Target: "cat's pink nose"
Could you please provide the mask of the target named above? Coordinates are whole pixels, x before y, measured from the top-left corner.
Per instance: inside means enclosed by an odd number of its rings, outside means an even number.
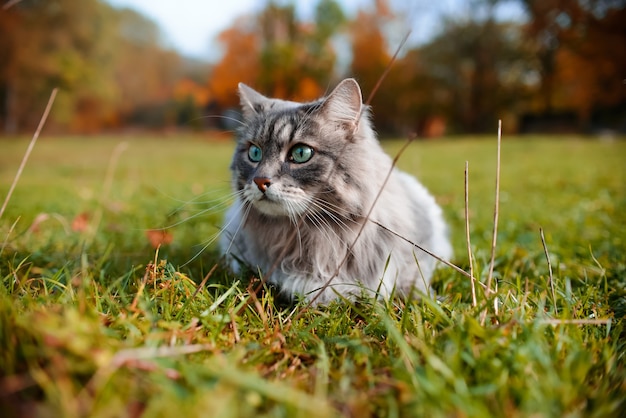
[[[254,182],[257,186],[260,191],[264,193],[271,184],[271,182],[269,178],[263,177],[255,177],[253,180]]]

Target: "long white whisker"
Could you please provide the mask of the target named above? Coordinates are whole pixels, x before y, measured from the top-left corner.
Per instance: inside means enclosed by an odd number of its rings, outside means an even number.
[[[243,207],[245,210],[239,224],[236,229],[231,238],[228,246],[225,252],[227,255],[230,251],[234,242],[235,238],[245,223],[249,213],[251,209],[251,205],[246,202],[242,202],[239,211]],[[232,220],[226,224],[222,229],[223,232],[232,222]]]
[[[230,205],[234,199],[238,198],[242,193],[235,193],[230,196],[225,197],[218,203],[208,208],[202,210],[179,221],[169,225],[158,228],[153,228],[156,230],[164,230],[175,227],[207,213],[215,212],[224,208]],[[183,206],[174,211],[173,214],[182,209]]]
[[[233,220],[231,220],[224,225],[219,231],[212,235],[209,239],[203,246],[194,256],[181,266],[182,267],[186,266],[193,261],[203,253],[208,247],[214,243],[225,230],[229,227]],[[241,228],[248,214],[250,207],[242,204],[246,209],[236,230],[231,239],[228,249],[226,253],[230,252],[230,249],[233,243],[235,237]]]

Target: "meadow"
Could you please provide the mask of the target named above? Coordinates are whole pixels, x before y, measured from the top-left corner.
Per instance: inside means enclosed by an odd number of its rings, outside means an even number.
[[[626,413],[626,141],[571,137],[520,137],[503,139],[498,234],[494,272],[495,294],[487,295],[476,285],[477,305],[472,304],[470,279],[449,267],[438,270],[433,286],[439,297],[408,301],[341,301],[326,307],[286,306],[275,303],[271,291],[252,293],[253,275],[235,277],[220,266],[213,239],[228,201],[231,139],[172,135],[154,138],[146,136],[40,138],[0,222],[0,408],[5,416],[125,417],[213,416],[218,417],[517,416],[619,417]],[[484,283],[488,275],[495,199],[496,134],[491,137],[465,137],[413,143],[400,157],[398,167],[416,174],[440,201],[452,231],[456,265],[469,272],[465,227],[464,168],[469,163],[469,220],[474,275]],[[0,198],[4,200],[28,143],[26,138],[0,139]],[[403,140],[385,141],[385,148],[395,156]]]

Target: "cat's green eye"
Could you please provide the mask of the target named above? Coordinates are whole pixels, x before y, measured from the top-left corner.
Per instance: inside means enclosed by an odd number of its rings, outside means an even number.
[[[309,146],[302,144],[298,144],[291,149],[290,154],[290,161],[297,163],[304,163],[310,160],[314,154],[314,150]]]
[[[251,162],[260,162],[262,158],[262,152],[261,148],[256,145],[252,144],[249,146],[248,153],[248,157]]]

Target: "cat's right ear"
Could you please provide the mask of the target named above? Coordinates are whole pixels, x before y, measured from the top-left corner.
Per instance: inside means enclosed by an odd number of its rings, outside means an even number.
[[[238,86],[240,101],[244,119],[249,119],[257,115],[264,113],[266,105],[271,100],[243,83],[239,83]]]
[[[360,87],[355,79],[349,78],[342,81],[328,96],[323,104],[323,108],[327,119],[331,121],[337,122],[347,126],[354,132],[358,127],[363,107]]]

